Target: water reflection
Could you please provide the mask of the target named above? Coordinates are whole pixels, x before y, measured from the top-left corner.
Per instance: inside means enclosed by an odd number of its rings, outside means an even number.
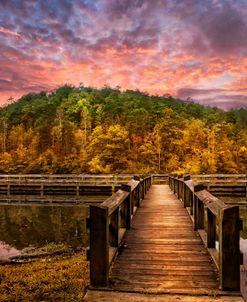
[[[11,248],[19,250],[29,246],[33,246],[38,247],[50,242],[58,243],[63,242],[75,248],[85,246],[87,242],[86,219],[88,212],[88,208],[84,206],[50,205],[43,206],[35,205],[0,205],[0,242],[3,242],[0,246],[0,251],[7,250],[9,249],[14,252]]]
[[[22,253],[20,251],[13,247],[3,242],[0,242],[0,259],[7,259],[14,256],[18,256]]]

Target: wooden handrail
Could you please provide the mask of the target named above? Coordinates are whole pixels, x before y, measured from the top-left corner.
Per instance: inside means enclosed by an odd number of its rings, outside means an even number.
[[[212,257],[219,271],[220,283],[220,289],[225,290],[231,290],[240,291],[240,265],[242,262],[242,256],[240,252],[240,247],[239,243],[240,237],[240,231],[242,228],[242,223],[239,217],[239,206],[229,206],[214,196],[205,189],[203,184],[197,184],[190,180],[190,176],[172,175],[174,176],[169,176],[169,186],[183,203],[184,207],[188,208],[190,214],[193,222],[194,230],[198,231],[204,243]],[[216,246],[217,232],[217,225],[218,227],[218,231],[219,247]]]
[[[24,184],[35,183],[33,184],[40,183],[68,183],[72,183],[81,184],[79,183],[88,184],[119,184],[128,182],[134,175],[128,174],[121,174],[101,175],[79,174],[34,174],[12,175],[0,174],[0,184],[10,183],[11,184]]]
[[[205,178],[203,179],[210,178],[219,178],[217,179],[222,178],[246,178],[247,176],[246,174],[192,174],[191,176],[193,179],[198,178]]]
[[[155,184],[168,184],[168,174],[152,174],[152,182]]]
[[[112,195],[112,196],[105,200],[102,204],[102,206],[108,207],[109,215],[111,215],[124,201],[127,197],[128,197],[129,193],[122,190],[118,190],[117,192]]]
[[[90,237],[90,249],[88,253],[88,259],[90,262],[90,282],[92,286],[106,286],[108,283],[108,277],[110,265],[117,254],[122,245],[122,239],[126,230],[131,228],[131,221],[136,208],[140,206],[140,202],[152,184],[152,180],[151,176],[137,176],[127,184],[122,185],[122,188],[107,199],[100,205],[90,205],[90,216],[87,224],[90,232],[89,239]]]

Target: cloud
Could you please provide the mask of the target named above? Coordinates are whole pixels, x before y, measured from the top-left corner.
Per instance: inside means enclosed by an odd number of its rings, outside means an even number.
[[[114,86],[118,85],[125,89],[138,89],[160,94],[171,93],[185,99],[191,97],[198,101],[228,107],[232,104],[244,104],[245,99],[240,97],[246,93],[247,63],[247,7],[244,3],[231,0],[210,0],[206,1],[194,0],[94,0],[56,0],[52,1],[44,0],[9,1],[1,0],[0,5],[0,34],[3,38],[0,42],[1,57],[0,88],[0,97],[3,102],[6,95],[20,95],[31,90],[37,92],[41,89],[52,89],[65,83],[78,84],[82,82],[86,85],[102,87],[106,84]]]
[[[204,4],[200,8],[200,13],[194,14],[195,18],[187,17],[186,22],[190,21],[192,25],[191,34],[192,32],[192,38],[187,47],[192,47],[192,51],[196,51],[199,53],[206,53],[210,55],[243,55],[247,54],[246,48],[247,44],[247,26],[246,11],[241,11],[241,5],[236,7],[230,1],[226,0],[227,1],[211,1],[203,2]]]
[[[234,91],[223,89],[202,89],[186,88],[182,88],[177,91],[177,96],[178,98],[191,101],[191,100],[199,103],[204,105],[215,106],[223,109],[242,108],[247,107],[247,96],[244,92],[244,94],[236,93]]]
[[[204,89],[186,88],[179,88],[177,92],[177,97],[182,99],[189,98],[206,95],[215,94],[221,93],[225,91],[224,89]]]
[[[223,95],[223,96],[215,98],[214,97],[210,98],[206,98],[198,100],[197,101],[197,102],[203,104],[201,105],[206,105],[214,107],[217,107],[226,110],[237,109],[242,108],[246,108],[247,106],[247,96],[238,95],[226,96]]]
[[[0,34],[4,34],[5,35],[14,37],[19,39],[23,37],[18,33],[10,30],[3,27],[0,27]]]

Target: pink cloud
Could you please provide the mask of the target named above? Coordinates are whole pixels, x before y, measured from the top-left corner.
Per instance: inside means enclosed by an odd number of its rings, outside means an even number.
[[[5,35],[14,37],[18,39],[21,39],[22,37],[19,33],[15,32],[3,27],[0,27],[0,33]]]

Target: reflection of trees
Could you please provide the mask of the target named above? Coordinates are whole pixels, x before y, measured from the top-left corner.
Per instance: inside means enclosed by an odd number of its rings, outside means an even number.
[[[29,206],[7,205],[0,205],[0,240],[19,249],[26,247],[30,245],[40,246],[48,242],[63,242],[76,247],[85,245],[87,240],[85,221],[88,212],[87,208],[80,206]]]

